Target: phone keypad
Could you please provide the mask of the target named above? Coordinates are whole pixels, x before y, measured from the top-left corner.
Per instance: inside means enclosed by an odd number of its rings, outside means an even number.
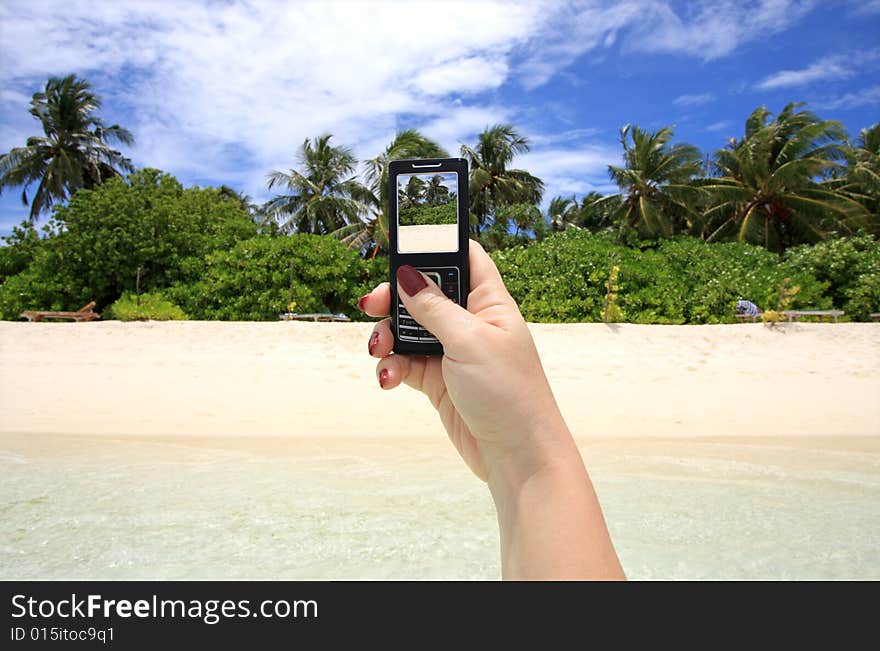
[[[410,315],[400,300],[397,307],[397,325],[398,331],[397,335],[401,340],[425,343],[439,343],[436,337],[419,323]],[[420,268],[420,270],[431,278],[454,303],[460,303],[459,278],[458,269],[455,267],[431,268],[430,269]]]

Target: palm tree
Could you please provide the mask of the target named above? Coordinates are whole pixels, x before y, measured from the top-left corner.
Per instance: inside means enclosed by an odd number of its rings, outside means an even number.
[[[359,221],[359,216],[367,210],[368,190],[352,176],[357,162],[349,147],[330,145],[332,134],[324,134],[310,141],[306,139],[297,152],[297,161],[303,171],[292,169],[288,172],[274,171],[268,175],[268,188],[273,189],[277,185],[287,189],[289,193],[274,197],[265,204],[264,210],[280,222],[282,232],[298,232],[324,234]]]
[[[621,203],[620,198],[610,199],[595,191],[591,191],[582,198],[580,206],[575,217],[575,224],[579,227],[594,233],[602,231],[610,231],[614,229],[616,215]]]
[[[254,204],[250,196],[240,192],[225,184],[221,184],[217,189],[218,194],[224,199],[238,205],[249,217],[256,217],[260,208],[257,204]]]
[[[862,204],[870,214],[867,225],[869,231],[876,235],[880,233],[880,122],[860,131],[859,141],[845,150],[847,165],[844,177],[826,182],[826,186],[830,187]]]
[[[570,198],[559,196],[554,197],[549,204],[547,216],[550,224],[551,231],[560,231],[572,228],[581,229],[576,223],[578,214],[578,206],[576,198],[572,195]]]
[[[619,203],[614,215],[619,223],[634,227],[648,236],[670,236],[683,229],[693,227],[698,218],[692,203],[699,193],[690,181],[701,172],[701,154],[697,148],[688,144],[669,145],[674,132],[670,126],[652,133],[628,124],[620,130],[620,141],[624,149],[624,167],[608,166],[609,174],[622,191],[618,194],[609,195],[593,203],[594,207],[601,208],[605,202]]]
[[[30,205],[29,220],[31,224],[54,203],[65,200],[80,188],[92,188],[110,178],[120,176],[120,170],[130,172],[135,169],[130,160],[107,144],[114,141],[127,145],[133,144],[134,140],[130,132],[118,125],[107,126],[94,114],[101,106],[101,101],[86,81],[71,75],[63,78],[51,78],[46,82],[45,90],[32,95],[30,114],[40,121],[44,135],[29,137],[24,147],[16,147],[0,157],[0,194],[4,188],[22,186],[22,203],[28,205],[27,188],[34,182],[39,183]]]
[[[409,178],[406,187],[399,191],[398,201],[402,203],[402,207],[409,208],[419,205],[425,194],[426,183],[418,176],[414,175]]]
[[[471,212],[475,220],[474,227],[477,236],[485,226],[490,225],[498,208],[515,204],[538,204],[543,194],[544,185],[541,180],[524,170],[507,168],[516,155],[530,151],[529,141],[508,124],[497,124],[487,128],[480,135],[475,149],[465,145],[461,147],[462,156],[467,158],[471,167],[469,184]]]
[[[387,252],[389,223],[388,167],[389,161],[396,160],[418,158],[440,158],[448,156],[447,152],[436,143],[412,128],[397,133],[391,142],[382,153],[366,162],[365,176],[367,181],[369,212],[366,219],[341,228],[332,233],[352,248],[356,248],[366,255],[373,257],[382,252]]]
[[[445,204],[449,202],[450,198],[449,189],[443,183],[443,178],[439,175],[435,175],[430,178],[425,187],[424,192],[424,197],[428,205],[432,206],[440,204]]]
[[[777,251],[799,243],[819,241],[830,230],[850,231],[867,214],[863,206],[830,183],[821,183],[816,180],[840,168],[845,156],[845,131],[839,122],[821,120],[811,112],[798,110],[803,104],[790,103],[772,120],[766,107],[757,108],[746,121],[744,137],[740,140],[732,139],[727,148],[716,152],[715,164],[719,177],[702,180],[699,184],[714,196],[713,205],[705,214],[711,229],[706,239],[710,241],[733,235],[737,240],[754,242]]]

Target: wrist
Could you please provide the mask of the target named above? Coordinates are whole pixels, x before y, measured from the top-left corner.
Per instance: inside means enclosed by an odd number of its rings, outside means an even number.
[[[561,473],[584,472],[580,454],[569,430],[558,410],[554,410],[552,414],[529,426],[518,436],[510,436],[508,440],[516,441],[516,444],[493,450],[485,450],[484,459],[487,469],[487,483],[495,501],[507,501],[519,494],[523,486],[537,478],[548,478]]]

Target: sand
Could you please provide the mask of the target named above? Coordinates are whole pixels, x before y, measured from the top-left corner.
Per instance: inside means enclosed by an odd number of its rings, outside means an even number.
[[[448,252],[454,252],[458,250],[459,232],[457,224],[437,224],[433,225],[401,226],[398,232],[398,252],[403,253]]]
[[[404,386],[385,393],[375,380],[375,363],[365,351],[372,324],[170,322],[112,323],[0,323],[0,432],[135,435],[349,437],[444,437],[444,433],[426,398]],[[778,325],[660,326],[585,324],[536,324],[531,327],[547,373],[566,420],[577,438],[880,435],[880,324],[791,324]]]
[[[371,324],[251,323],[97,323],[85,324],[0,323],[0,579],[497,579],[500,575],[496,517],[488,490],[458,460],[427,400],[407,387],[381,392],[365,347]],[[532,325],[553,388],[584,456],[624,569],[632,579],[880,579],[880,324],[793,324],[770,328],[757,323],[727,326]]]

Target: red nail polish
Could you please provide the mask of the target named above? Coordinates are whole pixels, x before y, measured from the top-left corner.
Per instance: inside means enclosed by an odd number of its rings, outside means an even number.
[[[427,283],[422,275],[413,267],[409,265],[403,265],[397,269],[397,280],[408,296],[413,296],[426,287]]]
[[[367,294],[365,295],[364,295],[358,299],[357,306],[359,310],[364,311],[364,307],[363,306],[365,301],[368,297],[371,294]]]
[[[385,388],[385,384],[389,378],[389,372],[387,368],[383,368],[379,374],[379,381],[380,387]]]
[[[368,345],[368,351],[371,356],[374,348],[378,342],[379,338],[379,332],[374,332],[371,336]]]

